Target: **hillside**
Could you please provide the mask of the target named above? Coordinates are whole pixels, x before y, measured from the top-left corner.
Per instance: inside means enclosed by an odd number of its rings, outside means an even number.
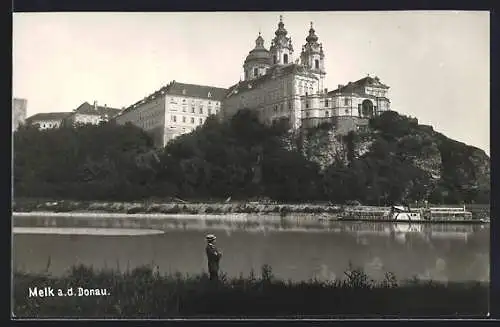
[[[380,195],[382,201],[388,197],[395,199],[392,195],[401,194],[401,200],[429,199],[432,203],[489,203],[490,189],[490,159],[483,150],[453,140],[433,130],[431,126],[419,125],[417,120],[399,115],[395,112],[387,112],[381,116],[371,120],[368,131],[350,134],[344,137],[336,136],[333,129],[327,126],[310,131],[304,138],[302,152],[306,158],[318,164],[326,176],[333,174],[343,180],[338,171],[343,171],[348,176],[353,174],[364,189],[367,202],[379,202],[375,199]],[[357,198],[353,195],[346,196],[350,198]]]
[[[188,200],[219,200],[228,198],[244,200],[268,198],[284,202],[328,201],[338,203],[357,201],[366,204],[383,205],[427,199],[433,203],[489,203],[490,185],[490,159],[482,150],[454,141],[426,126],[420,125],[415,119],[388,112],[372,120],[367,131],[339,136],[327,125],[312,130],[290,132],[284,123],[270,127],[262,126],[251,112],[242,110],[231,121],[222,123],[213,117],[193,132],[175,139],[164,150],[155,150],[148,135],[132,125],[120,126],[111,123],[100,126],[87,126],[40,131],[25,126],[14,134],[14,189],[16,197],[36,197],[83,200],[133,200],[176,197]]]

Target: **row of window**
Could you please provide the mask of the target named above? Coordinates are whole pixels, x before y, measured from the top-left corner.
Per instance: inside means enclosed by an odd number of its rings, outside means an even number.
[[[153,118],[157,118],[161,116],[163,112],[159,110],[155,110],[149,111],[150,110],[145,110],[140,112],[139,113],[139,120],[141,121],[147,119]]]
[[[329,110],[325,110],[324,115],[326,117],[330,117],[330,112]],[[310,117],[310,111],[305,111],[305,115],[307,119],[308,118]],[[350,110],[348,109],[346,109],[345,112],[348,116],[350,112]]]
[[[385,91],[378,90],[368,89],[366,93],[369,94],[379,97],[385,96],[384,95]]]
[[[201,114],[205,114],[205,112],[203,106],[200,106],[197,111],[195,106],[192,106],[190,110],[191,113],[196,114],[196,113]],[[214,111],[210,105],[207,109],[207,113],[208,115],[212,115],[213,113],[217,114],[219,111],[216,107]],[[188,112],[188,108],[187,105],[183,105],[182,108],[182,112]],[[173,107],[171,107],[172,112],[173,111],[177,111],[177,108]]]
[[[193,98],[188,101],[184,98],[182,100],[183,105],[189,102],[192,106],[193,105],[199,102],[201,100],[196,100]],[[176,98],[170,98],[170,103],[174,104],[178,104]],[[214,102],[215,106],[219,106],[217,105],[221,104],[217,101]],[[212,101],[208,101],[208,105],[211,105],[212,103]],[[202,99],[201,101],[203,101]],[[201,103],[200,105],[202,105]]]
[[[344,102],[343,100],[344,106],[351,106],[352,104],[352,99],[348,98],[344,98]],[[329,99],[325,99],[324,102],[324,107],[329,109],[330,103]],[[305,108],[308,109],[312,106],[311,105],[310,100],[306,100],[305,103]],[[385,103],[382,103],[382,107],[388,107],[383,104]],[[361,104],[358,104],[358,108],[361,108]],[[373,107],[376,108],[376,106]]]
[[[186,118],[190,118],[189,122],[192,124],[196,124],[196,120],[195,117],[190,117],[182,116],[182,123],[188,123],[188,119]],[[175,115],[171,115],[171,121],[173,122],[177,122],[177,116]],[[203,124],[203,118],[198,118],[197,123],[198,124]]]
[[[146,120],[142,122],[142,127],[145,129],[149,129],[156,126],[157,125],[157,121],[155,120]]]
[[[330,111],[326,110],[324,114],[326,118],[327,117],[330,117]],[[346,115],[347,115],[351,114],[351,110],[349,109],[345,109],[344,111]],[[306,117],[310,117],[310,111],[306,111]],[[361,106],[359,106],[358,111],[360,114],[361,116]],[[373,107],[373,112],[376,112],[376,106]]]
[[[288,54],[285,53],[283,56],[283,62],[284,64],[288,64],[288,60],[289,58]],[[279,63],[278,62],[278,60],[277,55],[274,55],[273,58],[273,64]]]

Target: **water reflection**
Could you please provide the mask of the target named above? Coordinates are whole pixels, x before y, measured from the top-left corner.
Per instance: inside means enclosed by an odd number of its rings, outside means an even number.
[[[154,263],[164,272],[199,273],[205,269],[204,234],[209,231],[217,234],[219,245],[225,253],[220,267],[231,276],[248,275],[251,270],[259,271],[263,264],[271,264],[274,274],[284,279],[303,280],[312,278],[331,279],[344,276],[344,272],[350,263],[365,270],[374,279],[383,278],[386,271],[390,271],[400,278],[410,278],[415,276],[445,280],[489,280],[489,227],[477,225],[433,225],[402,223],[384,223],[324,222],[320,224],[315,221],[295,223],[289,219],[280,219],[263,223],[238,221],[226,222],[213,220],[207,221],[188,219],[182,222],[148,220],[147,224],[139,222],[157,230],[163,230],[165,234],[121,236],[108,234],[92,235],[34,235],[14,234],[14,267],[34,271],[45,270],[49,257],[51,263],[47,270],[54,274],[62,274],[74,263],[83,263],[99,268],[110,267],[123,269]],[[128,222],[113,222],[122,228],[128,228]]]
[[[28,235],[32,234],[53,235],[86,235],[109,236],[128,236],[151,235],[163,234],[165,232],[160,230],[144,229],[136,229],[114,228],[67,228],[45,227],[13,227],[12,231],[14,235],[15,234],[23,234]]]

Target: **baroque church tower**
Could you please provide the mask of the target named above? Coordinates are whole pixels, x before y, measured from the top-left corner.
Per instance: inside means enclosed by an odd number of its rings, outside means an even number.
[[[306,44],[302,47],[301,58],[301,64],[309,69],[314,75],[318,77],[319,83],[319,89],[321,93],[324,89],[324,79],[326,72],[324,66],[324,54],[322,44],[318,42],[318,37],[315,33],[312,21],[311,26],[309,30],[309,34],[306,39]]]
[[[273,65],[285,65],[293,62],[293,48],[291,38],[287,36],[288,32],[284,27],[283,19],[280,15],[280,21],[278,24],[278,28],[275,32],[275,37],[272,41],[270,49],[270,53]]]

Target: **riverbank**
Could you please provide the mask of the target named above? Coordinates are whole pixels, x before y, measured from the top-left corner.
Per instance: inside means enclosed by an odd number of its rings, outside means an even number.
[[[269,266],[264,266],[258,276],[252,273],[247,277],[230,279],[223,276],[216,286],[205,275],[183,276],[179,274],[162,276],[146,266],[124,274],[111,271],[95,271],[88,267],[72,267],[66,276],[60,278],[16,272],[14,276],[14,314],[20,318],[65,318],[74,317],[97,318],[149,318],[194,317],[303,317],[392,316],[459,316],[466,315],[485,316],[488,310],[488,284],[476,283],[442,283],[415,280],[398,283],[394,275],[388,273],[382,282],[372,282],[362,270],[349,268],[345,279],[326,282],[314,281],[295,283],[279,280],[274,277]],[[38,292],[48,286],[55,290],[54,296],[42,297],[34,296],[36,286]],[[72,287],[75,297],[56,296],[58,288],[65,292]]]
[[[234,202],[220,203],[175,201],[168,202],[156,200],[152,200],[137,202],[115,202],[93,201],[55,200],[22,198],[13,200],[12,211],[16,213],[38,212],[43,213],[86,213],[105,214],[168,215],[180,214],[185,215],[205,215],[209,216],[242,214],[286,216],[290,214],[301,215],[320,215],[329,219],[337,219],[354,206],[348,206],[325,203],[307,204],[283,204],[268,202]],[[357,212],[365,212],[374,218],[383,216],[390,209],[387,207],[355,206]],[[482,219],[490,217],[489,205],[471,205],[466,208],[471,211],[474,219]]]
[[[158,201],[124,202],[84,201],[60,200],[28,199],[15,199],[12,204],[13,212],[75,212],[129,214],[166,214],[170,215],[175,214],[208,215],[245,214],[272,214],[285,215],[289,213],[318,214],[325,214],[336,215],[343,212],[342,206],[326,204],[285,204],[254,202],[203,203],[181,202],[162,202]]]

